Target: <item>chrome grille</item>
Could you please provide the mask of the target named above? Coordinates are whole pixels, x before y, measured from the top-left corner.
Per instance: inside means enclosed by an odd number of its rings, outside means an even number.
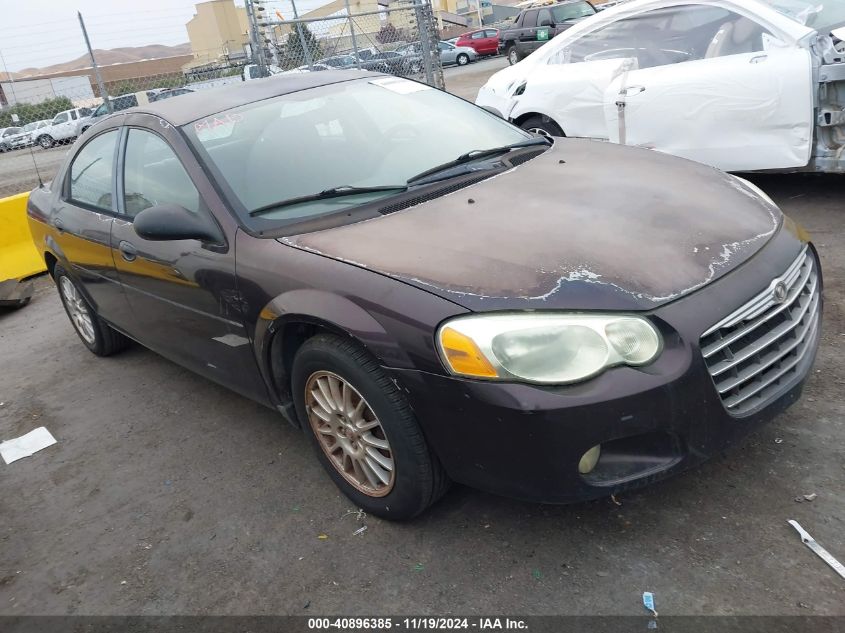
[[[772,281],[769,287],[704,333],[700,339],[701,352],[725,407],[733,415],[743,415],[763,406],[780,395],[781,387],[800,370],[802,359],[812,352],[819,323],[820,290],[815,258],[806,247],[799,256],[781,276]]]

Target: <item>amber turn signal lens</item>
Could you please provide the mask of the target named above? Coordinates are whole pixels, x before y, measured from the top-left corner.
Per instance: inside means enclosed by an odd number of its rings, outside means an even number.
[[[467,376],[484,377],[497,377],[497,372],[485,357],[471,338],[446,326],[440,333],[441,348],[450,367],[454,373]]]

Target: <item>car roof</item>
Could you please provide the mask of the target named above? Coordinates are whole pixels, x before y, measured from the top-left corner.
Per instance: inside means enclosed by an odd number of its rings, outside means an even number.
[[[169,99],[151,102],[150,104],[130,109],[124,112],[140,112],[157,116],[176,126],[180,126],[223,111],[263,100],[312,88],[369,77],[384,76],[380,73],[352,70],[327,70],[325,71],[278,75],[247,82],[241,82],[185,94],[179,99]]]

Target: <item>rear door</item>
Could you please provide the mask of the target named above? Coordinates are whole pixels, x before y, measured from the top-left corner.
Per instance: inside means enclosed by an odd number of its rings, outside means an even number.
[[[267,394],[252,353],[252,346],[244,328],[235,273],[234,239],[237,228],[180,135],[172,127],[159,125],[159,119],[147,115],[135,114],[128,117],[118,161],[118,216],[114,221],[111,243],[119,279],[124,289],[133,324],[131,330],[138,340],[163,355],[209,378],[220,382],[251,398],[266,402]],[[192,240],[151,241],[140,237],[133,228],[133,218],[147,207],[174,203],[194,213],[208,216],[222,229],[226,243],[213,244]]]
[[[779,42],[764,26],[736,13],[704,5],[683,5],[665,11],[670,19],[663,33],[671,34],[671,40],[661,45],[660,34],[651,38],[646,53],[652,60],[657,52],[676,63],[643,66],[641,54],[640,67],[620,75],[606,90],[604,104],[610,141],[652,148],[730,171],[802,167],[809,162],[813,133],[813,96],[812,63],[809,51]]]

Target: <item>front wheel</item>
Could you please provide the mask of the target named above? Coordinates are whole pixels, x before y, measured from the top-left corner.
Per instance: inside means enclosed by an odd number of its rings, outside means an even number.
[[[464,53],[462,53],[457,56],[456,61],[457,65],[460,66],[466,65],[468,64],[470,60],[468,55]]]
[[[512,45],[507,49],[506,54],[508,59],[509,65],[514,65],[521,61],[522,57],[515,45]]]
[[[408,519],[424,511],[446,491],[449,481],[438,460],[430,450],[412,411],[402,394],[380,366],[365,350],[350,340],[330,335],[319,335],[305,342],[295,355],[292,373],[292,386],[298,417],[323,466],[340,490],[358,506],[369,513],[383,518],[397,520]]]
[[[541,136],[554,137],[564,137],[565,135],[563,131],[553,120],[548,117],[540,115],[536,115],[530,117],[521,123],[520,127],[525,130]]]
[[[37,139],[38,144],[44,149],[48,149],[52,147],[55,142],[51,136],[47,135],[43,135]]]
[[[123,335],[101,320],[85,298],[80,290],[61,265],[57,264],[54,269],[53,275],[64,307],[76,332],[83,343],[91,352],[98,356],[109,356],[128,347],[129,340]]]

